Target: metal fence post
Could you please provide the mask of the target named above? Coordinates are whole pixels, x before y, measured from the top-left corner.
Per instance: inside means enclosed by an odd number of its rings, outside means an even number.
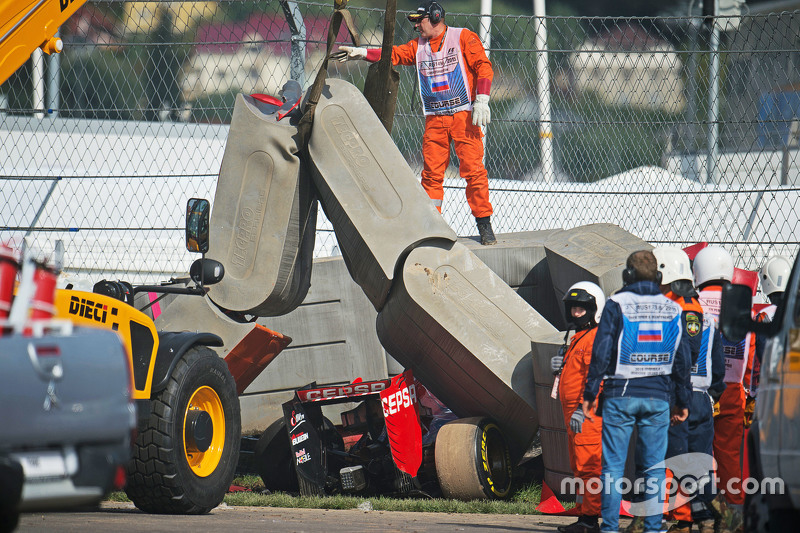
[[[305,85],[305,61],[306,39],[306,29],[301,12],[296,3],[290,0],[281,0],[280,3],[282,8],[291,32],[291,49],[290,72],[291,78],[299,83],[303,88]]]
[[[707,145],[707,174],[706,183],[717,183],[716,170],[718,153],[719,127],[718,121],[719,113],[719,81],[720,69],[719,56],[720,30],[716,20],[719,10],[719,0],[714,0],[714,14],[712,18],[710,45],[710,52],[709,93],[708,103],[709,107]]]
[[[539,138],[541,150],[540,166],[546,183],[554,182],[555,166],[553,151],[553,138],[551,120],[550,93],[550,85],[547,44],[547,30],[545,16],[545,0],[534,0],[535,32],[535,49],[539,51],[536,61],[537,83],[537,90],[540,114],[539,129]]]

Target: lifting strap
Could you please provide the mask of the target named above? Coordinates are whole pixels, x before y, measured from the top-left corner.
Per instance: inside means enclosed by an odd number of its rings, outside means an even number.
[[[327,50],[321,66],[317,73],[315,80],[309,89],[302,117],[298,124],[298,131],[300,138],[300,146],[306,146],[311,133],[314,111],[321,95],[322,89],[327,78],[328,62],[341,26],[342,20],[345,23],[354,46],[359,46],[360,37],[355,27],[352,15],[346,7],[348,0],[334,0],[334,10],[329,23],[327,41]]]

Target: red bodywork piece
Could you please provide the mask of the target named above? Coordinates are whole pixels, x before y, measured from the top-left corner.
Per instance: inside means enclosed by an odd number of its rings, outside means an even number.
[[[236,383],[237,389],[237,394],[241,395],[244,391],[277,355],[292,341],[291,337],[286,336],[268,329],[256,323],[254,328],[230,351],[224,359]]]
[[[398,469],[412,476],[416,476],[422,461],[422,433],[420,425],[419,408],[416,393],[416,388],[411,371],[410,368],[403,373],[392,378],[390,387],[380,393],[382,406],[393,459]]]

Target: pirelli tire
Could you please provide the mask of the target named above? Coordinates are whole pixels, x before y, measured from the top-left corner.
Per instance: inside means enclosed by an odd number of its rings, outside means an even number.
[[[435,466],[440,486],[445,497],[468,501],[478,499],[505,499],[510,495],[512,483],[512,467],[508,445],[501,429],[491,419],[483,417],[473,417],[451,421],[442,427],[437,434],[435,446]]]
[[[224,361],[206,346],[194,346],[178,360],[165,388],[152,398],[148,428],[137,435],[132,460],[128,463],[126,493],[136,506],[144,512],[164,514],[205,514],[220,504],[230,486],[238,462],[241,427],[240,408],[235,383]]]

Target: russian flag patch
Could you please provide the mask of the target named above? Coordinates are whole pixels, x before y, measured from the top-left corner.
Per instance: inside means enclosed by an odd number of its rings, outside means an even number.
[[[433,92],[437,92],[446,91],[450,89],[448,80],[446,78],[438,80],[433,80],[431,88]]]
[[[662,342],[663,335],[661,323],[640,323],[638,331],[638,342]]]

